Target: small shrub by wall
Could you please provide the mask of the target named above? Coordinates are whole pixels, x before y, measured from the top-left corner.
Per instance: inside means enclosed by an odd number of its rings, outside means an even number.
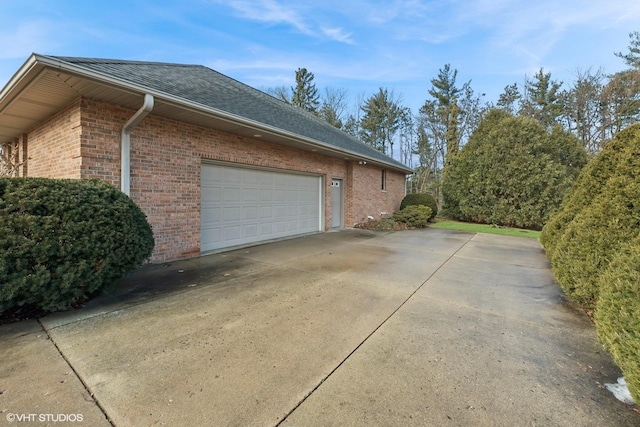
[[[412,193],[406,195],[403,199],[400,205],[400,212],[404,209],[409,206],[423,205],[429,207],[431,210],[431,212],[429,220],[433,220],[438,212],[437,204],[435,199],[432,195],[425,193]]]
[[[144,215],[131,199],[110,185],[98,180],[58,180],[39,178],[2,178],[0,182],[0,258],[0,313],[16,307],[26,306],[45,311],[61,310],[90,297],[123,276],[128,271],[141,265],[151,254],[154,244],[152,231]]]
[[[431,217],[432,212],[430,207],[423,205],[410,205],[398,212],[394,213],[393,220],[404,223],[411,227],[422,228],[426,227]]]

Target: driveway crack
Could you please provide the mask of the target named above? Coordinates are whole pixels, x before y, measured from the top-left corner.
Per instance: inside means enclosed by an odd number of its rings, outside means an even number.
[[[371,332],[349,353],[326,375],[289,411],[284,416],[276,425],[277,427],[284,423],[290,415],[294,412],[327,380],[356,352],[384,325],[402,308],[403,308],[408,301],[436,274],[471,241],[476,234],[474,233],[457,249],[445,260],[425,279],[423,283],[410,293],[410,294],[404,301]]]
[[[47,335],[49,339],[53,344],[60,355],[82,385],[85,390],[105,417],[105,418],[109,423],[110,425],[115,427],[115,425],[108,415],[105,409],[96,398],[88,385],[82,378],[79,373],[74,367],[70,361],[65,355],[45,326],[38,318],[38,322],[43,330]]]

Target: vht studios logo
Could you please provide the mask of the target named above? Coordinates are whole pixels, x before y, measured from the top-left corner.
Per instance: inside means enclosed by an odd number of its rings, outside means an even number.
[[[7,413],[6,416],[6,420],[11,423],[14,422],[54,422],[52,423],[61,422],[83,422],[83,414],[53,414],[49,413],[45,414],[39,414],[31,413],[27,414]]]

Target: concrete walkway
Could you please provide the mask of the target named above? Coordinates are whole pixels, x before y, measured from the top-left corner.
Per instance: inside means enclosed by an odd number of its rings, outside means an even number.
[[[145,267],[121,282],[111,295],[98,298],[82,309],[0,327],[0,425],[181,426],[372,426],[640,426],[640,416],[602,387],[605,382],[614,383],[620,373],[598,344],[594,327],[584,313],[567,302],[551,274],[544,252],[536,240],[429,229],[384,234],[358,230],[319,234],[166,265]]]

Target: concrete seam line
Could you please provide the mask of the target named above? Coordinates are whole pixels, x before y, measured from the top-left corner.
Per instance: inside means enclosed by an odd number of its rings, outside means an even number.
[[[477,233],[475,233],[457,249],[435,270],[426,278],[424,282],[413,291],[406,299],[369,334],[339,363],[325,376],[320,381],[316,386],[312,389],[290,410],[283,417],[274,427],[278,427],[296,410],[328,379],[359,349],[389,320],[440,270],[461,250],[473,239]]]
[[[81,383],[84,388],[95,403],[104,416],[107,421],[111,426],[115,427],[115,425],[108,415],[104,407],[100,403],[95,396],[88,385],[83,379],[62,351],[54,339],[50,334],[49,331],[38,318],[38,322],[43,330],[56,349],[67,365],[72,371],[76,377]]]

